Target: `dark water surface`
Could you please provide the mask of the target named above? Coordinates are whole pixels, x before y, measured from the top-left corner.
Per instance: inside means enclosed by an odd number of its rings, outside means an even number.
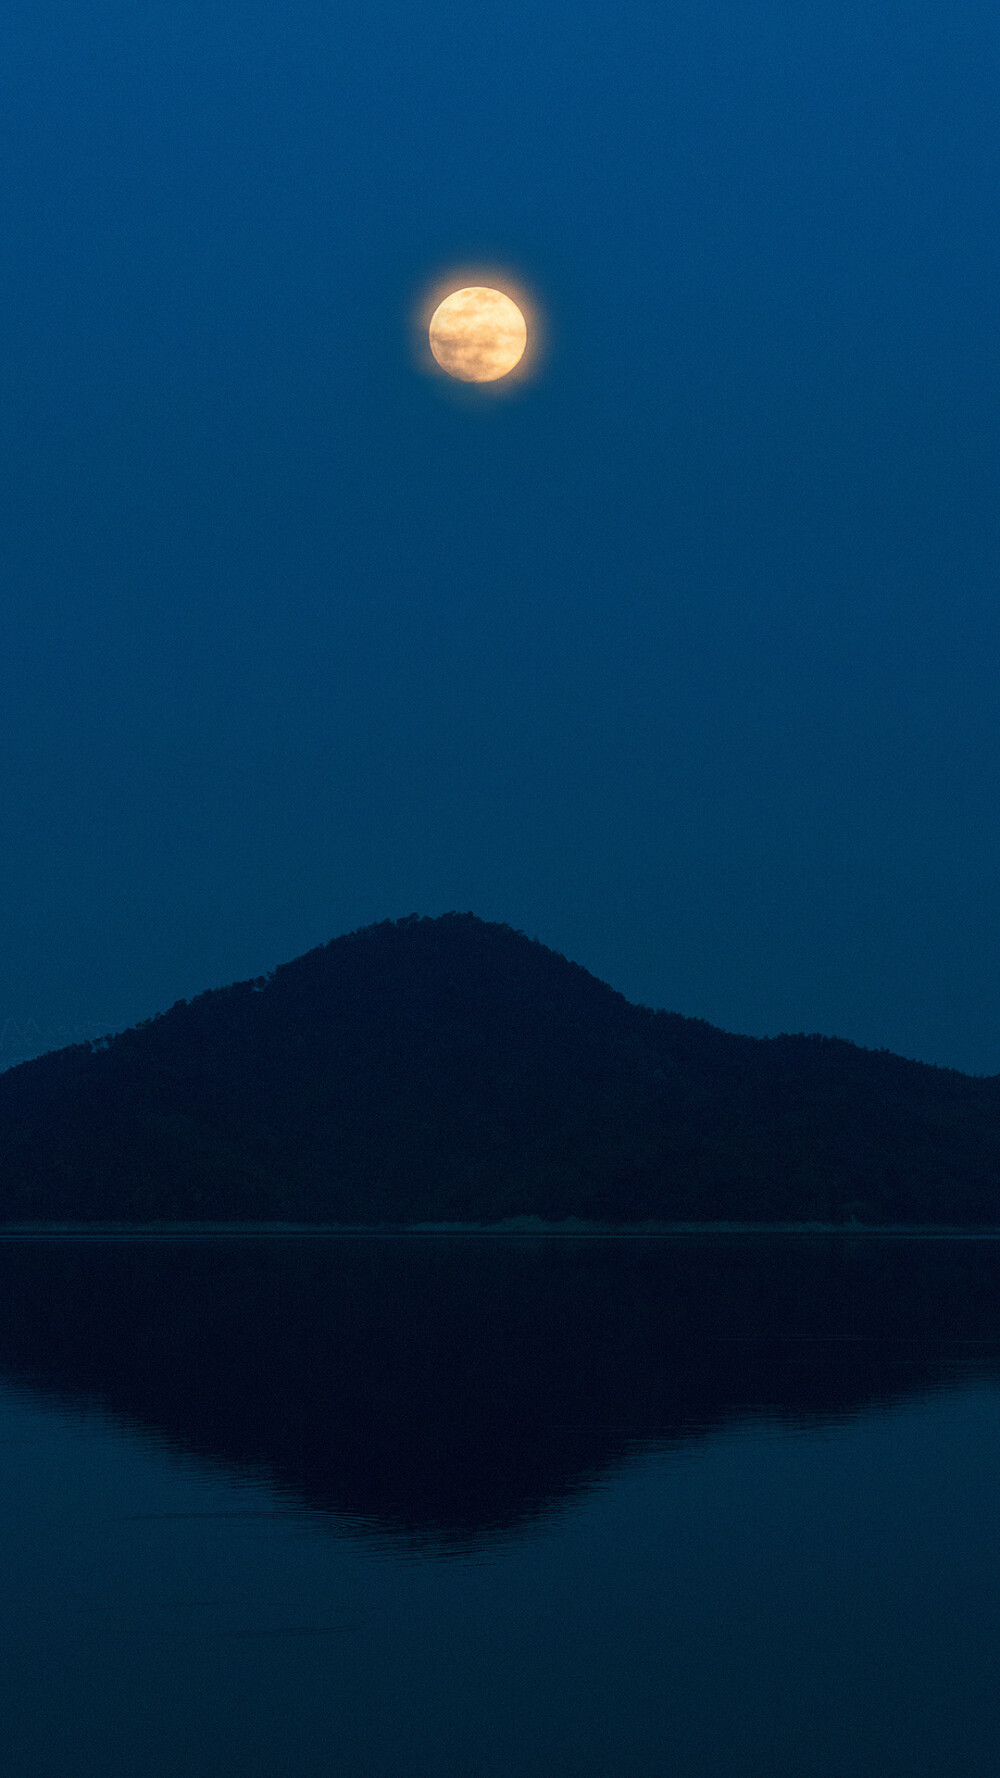
[[[3,1778],[533,1778],[959,1778],[994,1778],[1000,1767],[1000,1242],[715,1236],[657,1240],[419,1239],[0,1241],[0,1741]]]

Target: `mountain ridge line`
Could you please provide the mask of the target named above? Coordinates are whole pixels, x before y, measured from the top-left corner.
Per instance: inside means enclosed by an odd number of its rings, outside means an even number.
[[[336,938],[262,976],[205,992],[119,1034],[28,1060],[0,1074],[0,1224],[285,1223],[345,1227],[576,1222],[619,1229],[636,1224],[949,1228],[1000,1227],[1000,1076],[974,1076],[819,1035],[740,1036],[682,1015],[637,1005],[558,953],[507,926],[455,913],[382,922]]]

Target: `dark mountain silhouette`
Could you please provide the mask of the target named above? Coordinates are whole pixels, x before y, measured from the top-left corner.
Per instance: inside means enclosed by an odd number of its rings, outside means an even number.
[[[535,1522],[638,1453],[694,1443],[754,1417],[805,1429],[970,1382],[1000,1377],[1000,1245],[996,1241],[694,1236],[641,1242],[391,1238],[0,1241],[0,1379],[103,1412],[244,1478],[272,1485],[287,1504],[352,1520],[363,1530],[445,1549],[484,1543]]]
[[[384,923],[335,940],[258,980],[212,991],[101,1044],[80,1044],[0,1074],[0,1220],[274,1220],[371,1224],[435,1220],[489,1222],[523,1215],[627,1223],[691,1220],[1000,1224],[1000,1077],[977,1079],[822,1037],[746,1038],[676,1015],[635,1006],[581,968],[509,928],[454,914]]]

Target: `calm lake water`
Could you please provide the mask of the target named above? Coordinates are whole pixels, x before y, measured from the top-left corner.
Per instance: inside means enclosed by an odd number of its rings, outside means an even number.
[[[497,1238],[0,1241],[0,1770],[12,1778],[660,1778],[992,1778],[1000,1768],[1000,1242],[783,1237],[577,1240]]]

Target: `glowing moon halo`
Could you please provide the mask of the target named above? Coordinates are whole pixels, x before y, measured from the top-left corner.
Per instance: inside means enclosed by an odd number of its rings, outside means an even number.
[[[523,357],[527,341],[526,320],[515,302],[501,290],[480,286],[469,286],[454,291],[437,306],[431,318],[429,330],[430,348],[437,363],[452,377],[467,382],[492,382],[508,374]]]

